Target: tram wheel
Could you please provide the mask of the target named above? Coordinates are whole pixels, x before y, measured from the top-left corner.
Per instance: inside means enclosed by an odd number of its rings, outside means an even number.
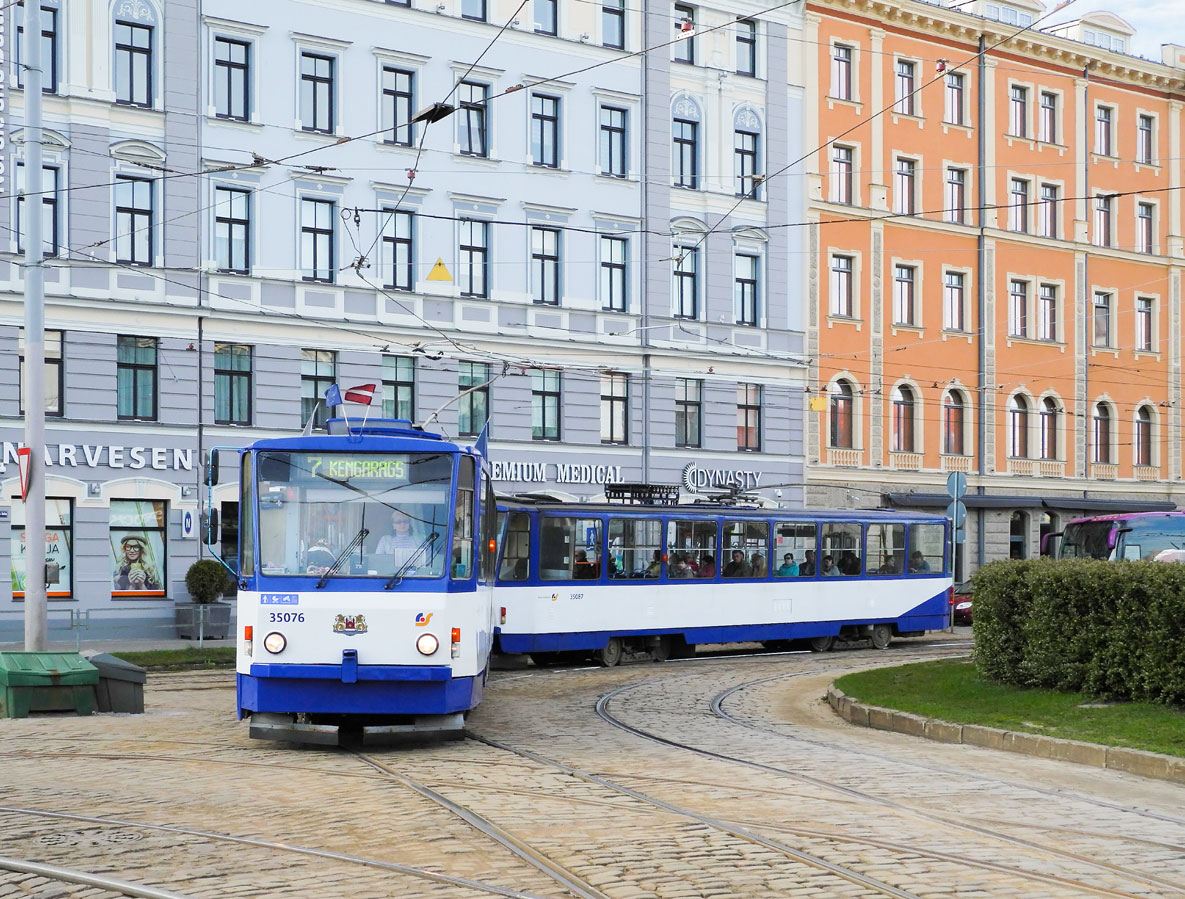
[[[604,667],[615,667],[621,662],[623,654],[623,648],[620,638],[612,637],[609,640],[605,647],[596,653],[596,658],[600,665]]]
[[[665,662],[671,657],[672,651],[672,639],[668,636],[660,636],[651,649],[651,655],[654,661],[659,662]]]
[[[835,636],[823,636],[810,639],[810,651],[818,653],[822,653],[830,651],[835,643]]]
[[[892,630],[890,626],[886,624],[878,624],[873,627],[871,634],[871,643],[874,648],[880,650],[886,650],[890,645],[892,641]]]

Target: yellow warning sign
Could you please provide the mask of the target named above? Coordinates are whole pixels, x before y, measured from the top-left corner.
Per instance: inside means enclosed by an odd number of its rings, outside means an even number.
[[[446,281],[450,282],[453,280],[451,275],[444,264],[442,259],[438,257],[438,259],[427,277],[428,281]]]
[[[819,396],[821,397],[811,397],[809,405],[810,411],[815,412],[825,411],[828,405],[828,401],[826,397]]]

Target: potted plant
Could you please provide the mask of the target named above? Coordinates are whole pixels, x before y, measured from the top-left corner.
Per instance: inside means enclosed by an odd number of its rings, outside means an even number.
[[[229,574],[222,564],[212,559],[201,559],[192,564],[187,571],[185,578],[186,587],[191,597],[192,602],[175,604],[177,635],[182,639],[208,638],[213,639],[225,639],[229,634],[231,604],[218,601],[227,589]]]

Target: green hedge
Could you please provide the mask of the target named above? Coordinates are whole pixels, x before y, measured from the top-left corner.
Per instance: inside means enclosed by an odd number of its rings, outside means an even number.
[[[1003,561],[990,564],[975,573],[973,598],[975,643],[973,657],[981,677],[1001,683],[1081,692],[1113,698],[1185,704],[1185,565],[1147,562],[1057,561]]]

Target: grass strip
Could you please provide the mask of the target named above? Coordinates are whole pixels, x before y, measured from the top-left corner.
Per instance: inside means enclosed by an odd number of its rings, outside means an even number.
[[[183,647],[185,648],[118,652],[111,653],[116,657],[148,670],[166,671],[173,670],[193,670],[233,668],[235,664],[236,652],[235,647]]]
[[[1185,757],[1185,710],[1160,704],[1129,702],[1110,702],[1078,693],[1065,693],[1040,689],[1020,689],[983,680],[971,661],[943,660],[858,672],[838,678],[835,685],[850,697],[865,703],[961,724],[971,724]]]

